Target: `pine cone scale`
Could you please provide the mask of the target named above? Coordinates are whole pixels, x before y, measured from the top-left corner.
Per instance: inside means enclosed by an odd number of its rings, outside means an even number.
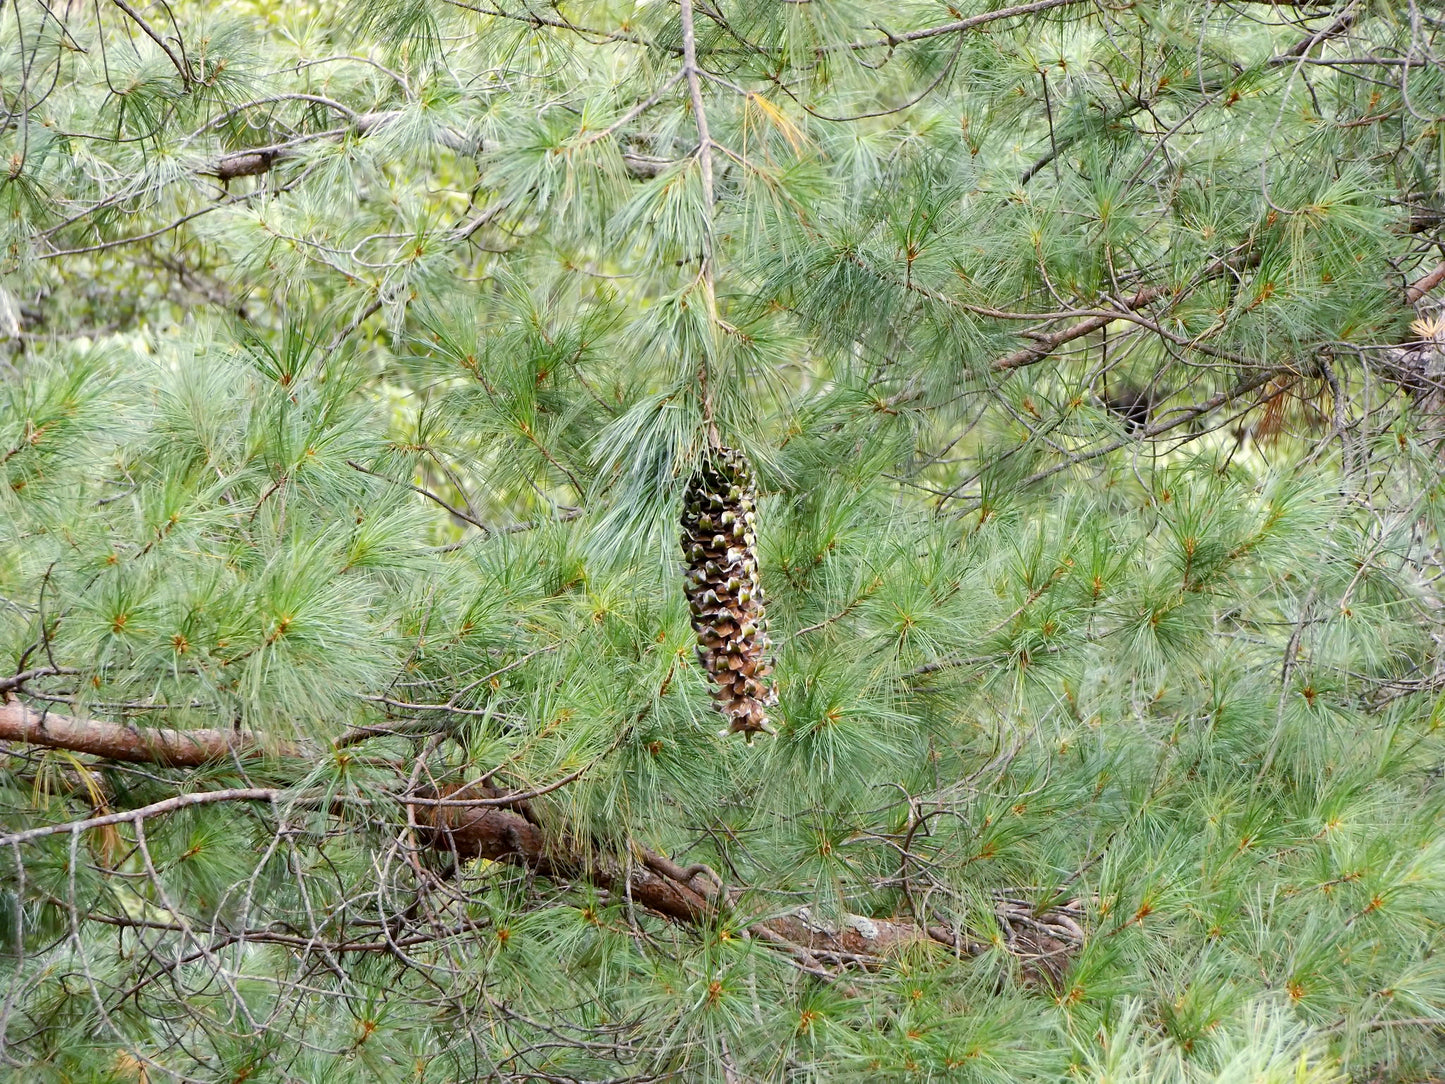
[[[740,452],[721,448],[710,453],[685,490],[681,542],[685,557],[684,586],[689,600],[699,662],[715,684],[711,697],[728,720],[727,732],[751,735],[770,731],[766,709],[775,697],[767,678],[771,672],[762,589],[759,582],[754,528],[756,499],[750,467]]]

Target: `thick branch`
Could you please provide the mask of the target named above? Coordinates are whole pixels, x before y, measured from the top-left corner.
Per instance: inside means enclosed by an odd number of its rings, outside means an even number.
[[[684,870],[663,856],[642,851],[631,864],[607,857],[585,858],[578,850],[548,838],[543,829],[517,812],[493,807],[415,806],[417,823],[425,825],[429,843],[461,857],[513,862],[548,878],[567,880],[581,879],[620,895],[626,894],[638,905],[682,924],[695,925],[721,921],[740,903],[739,893],[725,892],[696,867]],[[791,913],[752,920],[744,919],[742,923],[771,942],[819,956],[837,958],[876,957],[902,945],[924,941],[938,942],[958,951],[976,951],[977,943],[957,941],[949,931],[937,927],[924,930],[910,922],[850,916],[839,926],[814,921],[805,908]]]
[[[197,767],[236,755],[245,756],[269,752],[283,756],[301,756],[301,748],[290,742],[276,742],[257,732],[228,729],[204,729],[181,731],[163,728],[135,728],[117,723],[80,719],[48,712],[38,712],[16,699],[0,705],[0,740],[80,752],[131,763],[152,763],[172,767]]]
[[[1430,272],[1408,285],[1406,292],[1406,300],[1412,304],[1418,303],[1427,293],[1445,280],[1445,263],[1441,263]]]
[[[497,805],[442,804],[436,795],[409,805],[411,816],[430,847],[462,857],[515,863],[540,876],[561,880],[583,880],[629,899],[647,910],[687,926],[729,921],[730,916],[764,940],[786,949],[803,960],[873,960],[907,943],[932,942],[965,954],[979,951],[982,943],[955,935],[946,928],[890,919],[848,916],[838,925],[816,921],[805,908],[778,915],[755,917],[739,913],[744,901],[740,892],[723,890],[703,867],[680,868],[667,857],[638,849],[632,862],[592,853],[568,840],[558,838],[520,812]],[[13,699],[0,707],[0,740],[28,743],[124,761],[153,763],[171,767],[195,767],[227,757],[269,751],[285,756],[303,756],[306,750],[293,743],[268,741],[263,734],[216,729],[181,731],[161,729],[136,730],[122,724],[40,713]],[[280,792],[270,788],[205,792],[179,796],[145,807],[60,825],[41,826],[0,840],[7,844],[126,821],[206,802],[238,800],[274,801]],[[485,801],[515,798],[483,782],[465,788]]]

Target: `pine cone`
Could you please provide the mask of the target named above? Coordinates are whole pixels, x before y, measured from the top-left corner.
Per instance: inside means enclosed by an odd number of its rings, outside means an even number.
[[[742,453],[727,448],[711,450],[685,490],[681,537],[684,554],[684,581],[698,643],[696,649],[700,662],[717,687],[712,694],[718,708],[730,721],[725,733],[743,733],[749,741],[756,732],[772,733],[765,709],[777,699],[768,678],[771,672],[762,589],[759,582],[754,525],[756,496],[750,467]]]

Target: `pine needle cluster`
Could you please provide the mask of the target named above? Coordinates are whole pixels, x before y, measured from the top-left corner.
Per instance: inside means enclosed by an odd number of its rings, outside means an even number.
[[[550,7],[453,0],[68,6],[19,0],[0,13],[0,1066],[15,1081],[873,1081],[1422,1084],[1445,1074],[1445,633],[1443,573],[1445,24],[1427,4],[1041,0],[1015,5],[570,0]]]

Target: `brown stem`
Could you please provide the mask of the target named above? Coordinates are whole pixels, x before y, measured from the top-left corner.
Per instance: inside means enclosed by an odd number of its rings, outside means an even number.
[[[264,174],[281,162],[297,156],[312,142],[327,139],[340,139],[351,133],[361,137],[372,134],[401,117],[401,111],[382,111],[355,115],[350,127],[341,127],[302,135],[283,143],[228,153],[198,171],[203,175],[212,176],[223,182],[238,178]],[[479,142],[458,131],[444,128],[434,136],[437,144],[460,154],[476,154],[480,149]]]
[[[134,763],[152,763],[170,767],[197,767],[235,755],[252,756],[264,753],[292,757],[302,756],[302,749],[294,743],[274,740],[259,732],[228,729],[204,729],[181,731],[163,728],[137,728],[117,723],[80,719],[49,712],[38,712],[19,700],[12,700],[0,706],[0,740],[93,754],[104,758]]]
[[[664,856],[643,850],[637,862],[599,854],[550,832],[515,809],[493,806],[432,804],[446,795],[428,795],[429,801],[408,804],[420,834],[431,847],[462,857],[515,863],[538,875],[559,880],[582,880],[630,898],[646,910],[686,925],[732,922],[804,958],[868,963],[904,945],[930,941],[967,954],[978,950],[978,943],[939,927],[921,927],[913,922],[849,915],[838,925],[817,921],[804,909],[768,916],[742,913],[743,893],[719,888],[694,866],[684,870]],[[212,729],[181,731],[161,729],[136,730],[123,724],[37,712],[14,699],[0,706],[0,740],[39,745],[129,762],[147,762],[172,767],[196,767],[231,756],[269,751],[281,756],[305,757],[308,749],[294,743],[271,741],[259,733]],[[145,807],[62,825],[42,826],[0,841],[15,845],[33,838],[139,819],[195,804],[232,800],[275,800],[280,792],[270,788],[202,792],[177,796]],[[468,788],[494,800],[506,795],[485,782]]]
[[[698,138],[698,159],[704,198],[703,250],[699,269],[710,328],[718,324],[716,298],[714,257],[714,218],[716,201],[714,179],[713,147],[701,87],[701,71],[697,59],[693,0],[679,0],[683,61],[682,74],[686,80]],[[705,353],[699,363],[698,382],[702,408],[710,448],[720,448],[721,441],[716,425],[708,371],[708,359]]]
[[[584,857],[578,848],[560,845],[520,813],[498,808],[417,806],[418,822],[425,825],[431,845],[461,857],[513,862],[543,876],[558,879],[581,879],[619,894],[627,892],[636,905],[683,924],[726,923],[742,897],[737,892],[722,893],[695,870],[683,870],[665,856],[643,851],[640,860],[629,864],[611,857]],[[818,956],[840,959],[876,958],[900,946],[921,941],[940,942],[955,950],[971,951],[971,943],[961,943],[941,927],[924,930],[911,922],[849,916],[839,925],[813,921],[805,910],[761,918],[737,916],[737,925],[759,931]]]
[[[993,372],[1007,373],[1039,362],[1067,343],[1104,328],[1116,319],[1131,319],[1133,312],[1172,292],[1168,286],[1149,286],[1141,289],[1131,297],[1124,299],[1119,312],[1094,315],[1055,332],[1037,335],[1029,344],[990,363]],[[1413,305],[1445,280],[1445,261],[1408,285],[1405,292],[1406,300]],[[1225,272],[1242,270],[1258,263],[1258,254],[1251,254],[1243,260],[1219,260],[1202,274],[1201,279],[1214,278]],[[998,313],[1000,317],[1021,318],[1023,314]],[[1193,348],[1210,352],[1197,342],[1190,342]],[[1220,402],[1230,401],[1227,395]],[[1147,321],[1135,320],[1147,326]]]
[[[1445,262],[1442,262],[1431,271],[1408,285],[1405,296],[1407,301],[1411,304],[1417,303],[1431,290],[1445,280]]]
[[[148,816],[159,815],[192,806],[227,801],[274,801],[281,793],[277,788],[231,788],[221,790],[196,792],[179,795],[141,807],[67,823],[40,826],[0,837],[0,847],[5,847],[56,834],[77,833],[95,828],[130,822],[137,822]]]
[[[1007,372],[1036,363],[1067,343],[1103,328],[1122,315],[1109,314],[1091,317],[1054,333],[1041,335],[1027,346],[994,361],[989,368],[996,372]],[[1131,310],[1143,307],[1169,291],[1167,287],[1155,286],[1142,289],[1124,302],[1126,308]]]

